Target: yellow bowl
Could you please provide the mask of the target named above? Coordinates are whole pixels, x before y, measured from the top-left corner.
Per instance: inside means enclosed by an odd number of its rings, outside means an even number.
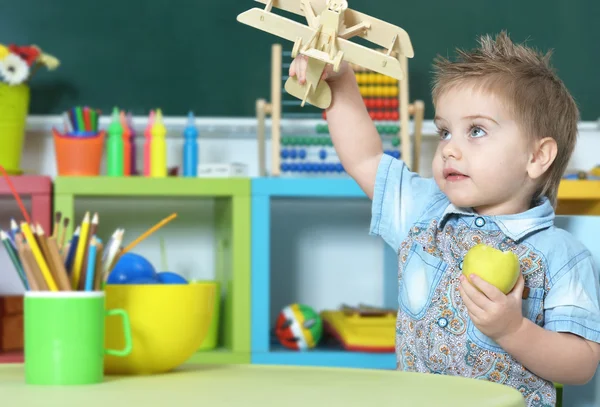
[[[127,312],[130,321],[133,347],[131,353],[125,357],[105,355],[105,374],[151,374],[169,371],[180,365],[197,352],[207,333],[214,308],[215,285],[210,283],[190,283],[185,285],[158,284],[154,285],[106,285],[106,309],[122,308]],[[117,316],[106,317],[105,348],[119,350],[125,348],[122,319]]]

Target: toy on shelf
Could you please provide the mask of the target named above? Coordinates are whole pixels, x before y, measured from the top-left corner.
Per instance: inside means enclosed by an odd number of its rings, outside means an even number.
[[[129,151],[130,155],[129,160],[129,171],[125,167],[125,174],[134,176],[139,175],[137,168],[136,159],[137,156],[136,141],[137,134],[133,125],[133,121],[131,112],[128,112],[124,121],[122,119],[124,130],[124,138],[128,133],[129,137]]]
[[[152,130],[155,118],[155,113],[152,109],[149,114],[147,125],[144,131],[144,151],[143,158],[144,156],[143,169],[143,175],[147,177],[151,175],[151,159],[152,137]]]
[[[119,112],[118,107],[113,109],[111,122],[106,130],[99,130],[100,110],[86,106],[76,106],[63,113],[63,122],[64,132],[53,129],[57,168],[59,176],[99,176],[105,136],[106,135],[107,154],[106,171],[108,176],[122,176],[131,174],[131,129],[126,121],[124,112]]]
[[[279,314],[276,322],[275,331],[277,337],[280,343],[287,348],[294,350],[304,350],[313,348],[318,344],[321,339],[323,331],[322,319],[314,309],[304,304],[292,304],[285,307]]]
[[[396,310],[373,307],[362,305],[355,307],[344,305],[338,310],[326,310],[321,312],[325,332],[335,338],[347,351],[376,352],[386,353],[389,352],[394,352],[395,340],[395,336]]]
[[[287,94],[281,85],[287,76],[287,71],[291,62],[291,51],[283,51],[280,44],[273,44],[271,55],[271,103],[267,103],[264,99],[258,99],[256,105],[259,175],[266,176],[265,147],[265,125],[267,113],[271,115],[271,176],[346,176],[330,138],[325,112],[315,108],[305,107],[300,109],[300,102],[296,99],[286,99]],[[414,143],[412,150],[413,162],[410,166],[412,170],[418,172],[424,111],[424,103],[418,100],[408,106],[407,112],[401,107],[404,91],[408,87],[407,80],[398,82],[394,78],[353,65],[366,109],[367,109],[382,139],[384,152],[396,158],[404,157],[405,149],[410,149],[409,126],[409,114],[414,117],[413,127]],[[287,127],[282,126],[282,119],[288,119]]]
[[[152,137],[151,148],[150,176],[155,177],[167,177],[166,149],[166,128],[163,121],[163,118],[161,109],[157,109],[154,120],[151,132]]]
[[[123,132],[122,131],[123,151],[123,175],[128,176],[132,175],[133,170],[132,165],[132,159],[135,160],[135,156],[132,153],[132,149],[135,144],[135,140],[132,134],[133,132],[130,126],[124,111],[120,111],[119,114],[119,119]]]
[[[196,177],[198,173],[198,140],[197,142],[198,135],[198,131],[195,125],[195,121],[193,112],[189,112],[188,117],[188,123],[184,131],[183,161],[183,177]]]
[[[161,109],[150,111],[148,121],[143,133],[143,169],[141,174],[137,171],[136,152],[136,140],[137,134],[133,125],[131,113],[114,106],[108,125],[104,131],[99,129],[100,110],[83,107],[76,107],[64,113],[64,134],[53,128],[58,170],[58,176],[99,176],[105,137],[106,135],[106,175],[113,177],[134,176],[157,177],[178,176],[179,167],[167,168],[167,147],[166,142],[167,130]],[[189,124],[183,133],[185,147],[183,156],[184,176],[197,176],[198,151],[197,132],[194,126],[191,111]]]
[[[124,176],[124,163],[126,159],[124,144],[124,131],[118,108],[113,108],[112,120],[107,130],[107,160],[106,171],[108,176]]]

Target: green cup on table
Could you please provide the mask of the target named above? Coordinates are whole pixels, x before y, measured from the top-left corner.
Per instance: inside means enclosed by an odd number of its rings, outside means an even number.
[[[79,385],[101,383],[104,377],[104,354],[124,357],[130,354],[132,349],[131,329],[127,312],[121,309],[105,310],[105,293],[101,291],[86,292],[82,291],[27,291],[24,297],[24,354],[25,380],[27,384],[40,385]],[[104,349],[105,317],[121,316],[123,323],[125,342],[124,350]]]

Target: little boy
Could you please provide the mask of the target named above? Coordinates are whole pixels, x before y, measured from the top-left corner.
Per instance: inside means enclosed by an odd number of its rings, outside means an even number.
[[[343,166],[373,202],[371,233],[380,236],[397,251],[399,262],[399,303],[396,344],[398,370],[454,375],[489,380],[511,386],[522,392],[528,406],[553,406],[557,400],[553,383],[584,384],[592,378],[600,360],[600,278],[589,251],[568,233],[553,226],[558,185],[575,145],[579,115],[576,103],[549,65],[549,56],[515,43],[503,32],[494,39],[482,36],[479,47],[471,52],[459,51],[457,62],[437,58],[433,95],[436,123],[440,139],[433,161],[433,179],[425,179],[410,171],[403,162],[383,154],[381,140],[364,106],[353,72],[345,63],[337,74],[328,69],[324,75],[332,90],[333,102],[326,112],[330,133]],[[507,295],[474,275],[468,282],[461,274],[463,256],[478,242],[518,255],[521,273],[517,285]],[[298,56],[290,68],[290,74],[305,82],[306,60]]]

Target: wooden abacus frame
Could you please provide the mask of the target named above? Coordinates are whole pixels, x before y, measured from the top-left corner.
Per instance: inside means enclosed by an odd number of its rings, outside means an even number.
[[[269,104],[264,98],[256,99],[257,132],[259,176],[266,177],[266,163],[265,152],[266,148],[265,131],[267,114],[271,116],[271,176],[280,176],[281,117],[282,111],[281,95],[282,89],[281,83],[282,49],[281,44],[273,44],[271,51],[271,100]],[[400,123],[399,135],[401,142],[401,158],[413,172],[419,172],[423,121],[424,117],[424,101],[416,100],[413,104],[409,104],[408,67],[408,58],[400,54],[400,60],[403,72],[405,72],[405,80],[398,80],[398,104]],[[410,115],[414,121],[414,143],[411,147],[409,127]],[[360,71],[367,71],[360,67]]]

